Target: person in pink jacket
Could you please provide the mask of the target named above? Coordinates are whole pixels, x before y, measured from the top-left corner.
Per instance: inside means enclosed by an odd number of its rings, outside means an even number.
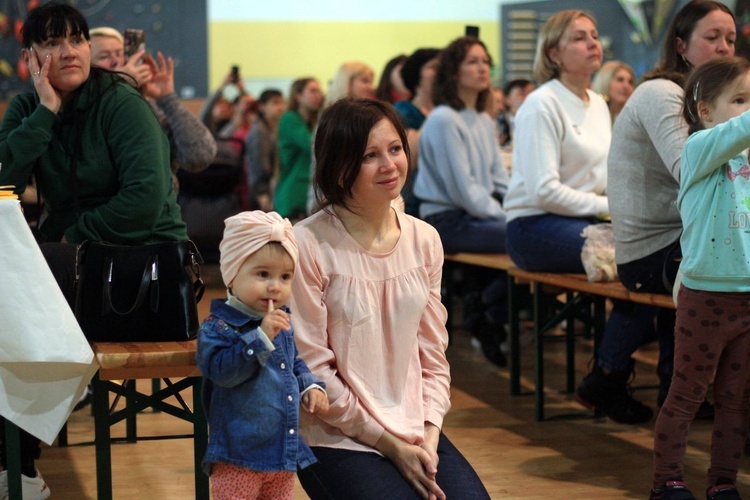
[[[445,351],[449,342],[445,326],[447,314],[439,299],[444,251],[437,232],[429,224],[393,209],[407,175],[409,159],[407,136],[393,107],[378,101],[343,99],[328,108],[321,119],[315,141],[315,182],[323,198],[322,209],[293,227],[300,253],[298,273],[292,288],[291,306],[299,353],[314,374],[326,383],[331,407],[325,415],[304,415],[299,429],[320,462],[298,473],[303,488],[312,499],[379,498],[481,499],[490,497],[473,468],[440,430],[450,406],[450,373]]]

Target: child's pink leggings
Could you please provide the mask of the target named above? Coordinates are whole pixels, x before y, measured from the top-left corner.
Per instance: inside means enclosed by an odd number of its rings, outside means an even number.
[[[283,500],[294,500],[294,473],[290,471],[270,472],[259,472],[243,467],[222,463],[213,463],[210,477],[212,496],[214,500],[278,499]]]

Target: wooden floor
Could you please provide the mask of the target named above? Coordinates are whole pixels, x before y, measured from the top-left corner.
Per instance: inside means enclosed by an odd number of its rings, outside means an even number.
[[[616,499],[647,498],[650,485],[652,425],[629,426],[592,418],[567,394],[559,392],[564,387],[563,342],[548,342],[546,349],[548,415],[554,418],[541,423],[535,422],[532,395],[509,396],[507,371],[490,365],[471,345],[467,334],[456,331],[448,353],[452,368],[452,409],[445,421],[444,431],[475,467],[493,499],[570,499],[575,498]],[[186,499],[194,496],[192,442],[187,439],[176,439],[113,445],[114,499]],[[94,447],[90,443],[64,448],[45,447],[38,465],[52,491],[52,499],[96,499]],[[709,450],[710,423],[698,421],[693,427],[687,455],[687,479],[696,494],[702,495]],[[147,412],[138,417],[139,434],[190,432],[189,424],[177,421],[168,415]],[[70,443],[89,443],[93,440],[93,421],[87,409],[73,414],[69,422]],[[656,383],[654,372],[656,347],[638,353],[636,385],[652,385]],[[591,343],[582,340],[577,347],[578,379],[585,375],[591,354]],[[531,390],[533,378],[531,357],[533,345],[524,346],[523,373],[525,390]],[[655,389],[642,389],[635,394],[646,403],[655,404]],[[745,467],[739,480],[740,489],[750,496],[750,478]],[[200,306],[204,314],[210,298],[223,296],[223,290],[213,289]],[[295,498],[307,498],[298,484]],[[124,435],[124,429],[115,427],[112,435]]]

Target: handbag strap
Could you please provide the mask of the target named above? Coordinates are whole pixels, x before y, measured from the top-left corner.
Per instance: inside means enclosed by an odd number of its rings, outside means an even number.
[[[190,258],[189,268],[195,278],[193,286],[196,299],[196,303],[200,302],[205,292],[205,284],[201,276],[200,270],[200,266],[203,262],[202,257],[195,244],[192,240],[189,240],[190,248],[189,252]]]
[[[113,270],[113,260],[111,256],[106,257],[105,264],[105,271],[102,277],[103,280],[102,315],[108,314],[111,311],[121,316],[125,316],[131,314],[142,306],[150,285],[153,283],[155,287],[152,291],[150,305],[152,312],[158,312],[158,255],[152,255],[147,262],[143,272],[136,299],[132,307],[127,311],[122,312],[117,310],[112,302],[111,286]]]

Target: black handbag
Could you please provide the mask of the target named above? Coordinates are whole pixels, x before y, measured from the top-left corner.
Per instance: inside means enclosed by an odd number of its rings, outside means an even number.
[[[76,261],[76,296],[75,315],[88,341],[117,342],[166,341],[182,341],[192,339],[197,335],[199,326],[197,307],[205,289],[200,273],[201,256],[192,241],[133,246],[117,245],[99,242],[87,241],[78,246]]]

